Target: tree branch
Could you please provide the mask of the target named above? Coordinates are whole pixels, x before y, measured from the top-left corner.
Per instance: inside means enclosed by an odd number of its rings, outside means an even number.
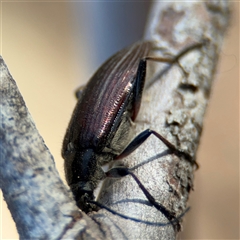
[[[217,1],[212,3],[202,2],[182,3],[166,2],[162,3],[156,2],[153,6],[146,33],[144,38],[156,41],[156,47],[160,51],[153,51],[151,55],[162,57],[169,53],[174,56],[187,47],[195,43],[209,42],[200,49],[195,49],[181,58],[179,64],[172,67],[169,72],[159,78],[145,91],[135,130],[135,136],[140,132],[148,128],[155,130],[161,134],[178,148],[183,149],[195,158],[203,125],[203,118],[209,97],[217,62],[223,39],[224,34],[228,25],[229,17],[228,3],[223,1]],[[194,169],[189,163],[172,154],[164,156],[167,150],[166,146],[153,136],[131,155],[122,161],[122,164],[132,169],[156,200],[178,216],[183,212],[186,207],[190,191],[193,187]],[[134,180],[129,176],[121,179],[105,181],[104,188],[99,198],[100,201],[117,211],[129,216],[155,222],[164,222],[168,220],[158,211],[144,203],[148,202]],[[116,224],[121,230],[116,230],[115,234],[121,234],[129,239],[175,239],[177,233],[172,226],[162,227],[138,224],[136,228],[136,223],[118,218],[102,210],[106,215]],[[149,75],[160,72],[164,65],[156,63],[153,70]],[[98,221],[106,221],[106,217],[99,217]]]
[[[69,190],[62,182],[58,174],[52,157],[38,132],[14,81],[1,57],[0,61],[1,75],[1,95],[0,162],[0,186],[22,239],[59,239],[63,238],[74,239],[169,239],[175,239],[177,232],[171,225],[166,227],[152,226],[123,219],[104,210],[90,214],[93,220],[77,208]],[[167,73],[145,90],[141,108],[137,121],[134,135],[148,128],[154,129],[176,146],[195,156],[200,138],[204,114],[210,92],[213,77],[224,34],[228,25],[229,17],[228,1],[213,1],[211,2],[177,3],[162,3],[156,2],[153,6],[145,37],[155,41],[158,50],[152,52],[152,55],[163,56],[170,53],[175,56],[183,49],[194,43],[209,42],[201,48],[190,52],[180,59],[179,65],[174,65]],[[168,152],[166,146],[153,136],[148,139],[139,149],[122,161],[123,165],[127,166],[133,171],[156,200],[178,216],[186,207],[189,193],[193,186],[193,173],[194,167],[182,158]],[[166,218],[158,211],[151,207],[131,175],[117,180],[107,179],[98,201],[123,214],[133,217],[154,222],[167,222]],[[163,68],[162,64],[149,64],[149,78]]]
[[[20,93],[2,58],[0,56],[1,86],[1,100],[0,104],[1,108],[0,149],[1,156],[0,167],[0,186],[3,192],[4,198],[15,222],[19,233],[22,239],[60,239],[66,233],[72,237],[80,234],[84,235],[88,229],[95,229],[91,231],[92,237],[101,236],[101,232],[97,231],[98,227],[88,216],[78,210],[72,197],[69,189],[64,185],[57,172],[53,158],[38,132],[30,114]]]

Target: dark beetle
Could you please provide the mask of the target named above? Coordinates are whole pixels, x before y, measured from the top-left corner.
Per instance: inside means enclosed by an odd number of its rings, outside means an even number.
[[[111,170],[107,174],[102,170],[101,166],[114,160],[124,157],[132,152],[152,134],[153,134],[161,140],[176,154],[184,155],[185,157],[191,159],[188,155],[178,150],[170,143],[160,135],[154,131],[148,129],[141,133],[132,141],[132,136],[131,131],[132,127],[132,123],[136,118],[140,107],[146,72],[146,60],[162,61],[153,58],[147,57],[153,46],[152,42],[146,41],[136,43],[129,47],[115,54],[102,65],[93,76],[78,96],[78,101],[74,111],[63,142],[62,156],[65,160],[65,168],[66,180],[72,191],[79,207],[86,212],[92,211],[95,207],[90,203],[94,198],[93,192],[100,180],[103,180],[106,176],[127,175],[129,172],[122,173],[118,168]],[[169,219],[173,219],[172,215]]]
[[[147,56],[152,46],[152,42],[141,42],[134,45],[117,53],[105,62],[97,71],[90,80],[80,95],[65,136],[63,144],[62,155],[65,160],[65,171],[67,182],[71,188],[80,208],[85,211],[89,211],[89,206],[82,197],[86,196],[91,199],[94,199],[93,192],[100,180],[105,179],[105,174],[102,169],[101,166],[111,161],[121,154],[131,139],[130,131],[132,122],[136,117],[139,110],[144,82],[145,77],[146,61],[139,65],[145,65],[144,67],[140,66],[145,71],[141,71],[136,78],[139,62],[143,58]]]

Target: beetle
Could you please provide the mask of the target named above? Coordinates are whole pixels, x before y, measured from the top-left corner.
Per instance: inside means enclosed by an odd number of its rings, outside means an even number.
[[[102,207],[100,203],[95,202],[93,193],[99,182],[107,177],[116,177],[125,176],[129,174],[135,179],[149,201],[171,221],[175,219],[174,215],[163,206],[157,203],[140,182],[135,175],[126,168],[122,167],[114,168],[105,173],[100,167],[112,161],[120,159],[130,154],[138,147],[152,134],[158,138],[175,154],[182,157],[191,162],[193,161],[190,155],[178,149],[158,133],[156,131],[148,129],[144,131],[132,140],[132,124],[135,120],[140,109],[141,101],[145,80],[147,60],[162,61],[171,63],[175,62],[188,51],[199,46],[190,47],[186,52],[186,49],[172,59],[168,59],[149,57],[149,53],[153,48],[155,44],[151,41],[140,41],[118,52],[108,59],[95,73],[84,88],[80,88],[77,92],[78,101],[74,110],[63,141],[62,154],[64,161],[66,180],[72,191],[79,208],[86,212],[86,213],[96,209],[96,205]]]

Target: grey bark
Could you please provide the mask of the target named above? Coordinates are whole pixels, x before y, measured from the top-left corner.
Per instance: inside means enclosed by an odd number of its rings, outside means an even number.
[[[20,93],[2,58],[1,59],[1,97],[0,101],[1,111],[0,146],[0,186],[17,227],[21,239],[160,239],[175,239],[178,231],[170,225],[165,227],[152,226],[123,219],[104,210],[90,214],[90,217],[78,210],[73,199],[68,187],[63,184],[56,170],[53,158],[37,130]],[[219,53],[229,20],[229,5],[227,1],[210,1],[206,2],[179,3],[169,2],[162,3],[156,2],[153,6],[146,32],[145,38],[156,42],[156,50],[152,51],[151,55],[163,57],[175,56],[183,49],[195,43],[207,43],[202,47],[191,51],[180,59],[179,64],[175,64],[163,75],[147,88],[144,92],[141,109],[136,122],[134,135],[148,128],[154,129],[179,148],[189,153],[194,159],[196,155],[203,124],[203,119],[210,93]],[[169,153],[167,147],[157,137],[152,136],[132,154],[120,162],[133,171],[156,200],[178,216],[186,209],[189,193],[193,187],[194,166],[185,160]],[[99,197],[99,201],[109,207],[123,214],[133,217],[158,223],[168,221],[161,213],[149,205],[144,195],[131,177],[129,176],[119,179],[106,179]],[[148,65],[148,74],[147,85],[154,74],[160,72],[167,65],[157,63]]]

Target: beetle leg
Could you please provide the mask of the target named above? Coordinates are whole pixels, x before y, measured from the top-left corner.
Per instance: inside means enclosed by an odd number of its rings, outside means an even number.
[[[115,160],[117,160],[125,157],[132,153],[135,149],[139,147],[152,133],[154,135],[159,139],[176,155],[180,157],[184,157],[187,161],[198,166],[197,164],[191,156],[183,150],[177,148],[171,143],[167,140],[161,135],[155,131],[150,129],[147,129],[141,133],[136,137],[130,143],[121,154],[116,157]]]
[[[139,186],[143,192],[146,197],[149,201],[155,208],[163,213],[168,219],[170,221],[175,218],[173,213],[172,213],[163,206],[155,201],[154,197],[152,196],[140,181],[136,176],[135,174],[131,172],[128,168],[122,167],[115,167],[106,172],[106,176],[109,177],[116,178],[123,177],[127,175],[131,175]]]
[[[181,57],[182,57],[189,52],[195,49],[197,49],[203,47],[207,42],[208,41],[200,43],[193,44],[185,48],[175,56],[169,58],[153,57],[147,57],[144,59],[149,60],[150,60],[158,62],[163,62],[172,64],[178,62]]]
[[[171,63],[177,62],[179,58],[177,57],[172,59],[164,58],[150,57],[146,57],[142,59],[141,59],[138,66],[136,77],[134,83],[133,90],[133,96],[132,103],[133,109],[132,111],[133,113],[131,118],[133,122],[137,116],[138,113],[140,108],[142,96],[142,94],[145,82],[147,61],[148,60],[160,62]]]
[[[115,167],[106,172],[106,176],[114,178],[123,177],[127,175],[131,175],[138,185],[143,192],[146,197],[151,204],[153,206],[158,210],[162,212],[164,215],[169,221],[169,223],[171,223],[174,227],[174,223],[178,223],[180,218],[184,216],[184,214],[191,208],[187,208],[180,216],[176,217],[174,215],[174,213],[173,213],[167,209],[162,205],[157,202],[156,201],[154,198],[148,191],[140,181],[136,175],[127,168],[123,167]]]
[[[113,210],[104,205],[99,202],[93,200],[89,200],[89,203],[96,205],[98,208],[102,209],[106,209],[107,211],[120,217],[126,219],[136,222],[142,223],[153,226],[164,226],[173,225],[173,226],[175,230],[175,226],[174,224],[178,224],[179,222],[180,219],[189,211],[190,207],[189,207],[183,212],[178,216],[172,220],[165,223],[158,222],[154,222],[146,221],[139,219],[127,216]],[[178,225],[176,227],[177,231],[179,231],[180,227],[179,229]]]
[[[147,61],[151,61],[167,63],[172,65],[173,64],[177,63],[182,70],[183,70],[184,74],[186,73],[180,65],[179,62],[180,58],[192,50],[199,48],[200,48],[207,43],[203,42],[205,43],[197,43],[189,46],[184,49],[177,55],[171,58],[159,57],[154,57],[149,56],[144,58],[140,60],[137,71],[135,82],[133,88],[133,103],[132,101],[133,109],[133,114],[131,118],[134,121],[137,115],[140,108],[142,95],[143,90],[145,82],[146,71],[146,67]],[[155,81],[155,78],[154,80],[149,82],[147,86],[148,89]],[[162,71],[164,73],[171,68],[169,66],[168,68]]]
[[[144,58],[145,59],[141,59],[139,63],[137,72],[136,77],[136,79],[134,83],[133,90],[133,98],[132,102],[133,110],[133,114],[131,118],[133,122],[134,121],[139,111],[141,103],[142,94],[144,86],[146,73],[146,59]]]
[[[153,57],[147,57],[144,59],[157,62],[161,62],[168,63],[169,65],[169,66],[165,68],[159,73],[149,80],[146,85],[146,89],[147,89],[160,78],[170,69],[173,64],[177,63],[179,67],[180,67],[184,74],[184,75],[188,75],[186,71],[183,69],[179,63],[180,57],[181,59],[184,55],[193,50],[196,49],[200,48],[207,44],[209,42],[206,40],[200,43],[193,44],[183,49],[180,53],[175,56],[169,58]]]

